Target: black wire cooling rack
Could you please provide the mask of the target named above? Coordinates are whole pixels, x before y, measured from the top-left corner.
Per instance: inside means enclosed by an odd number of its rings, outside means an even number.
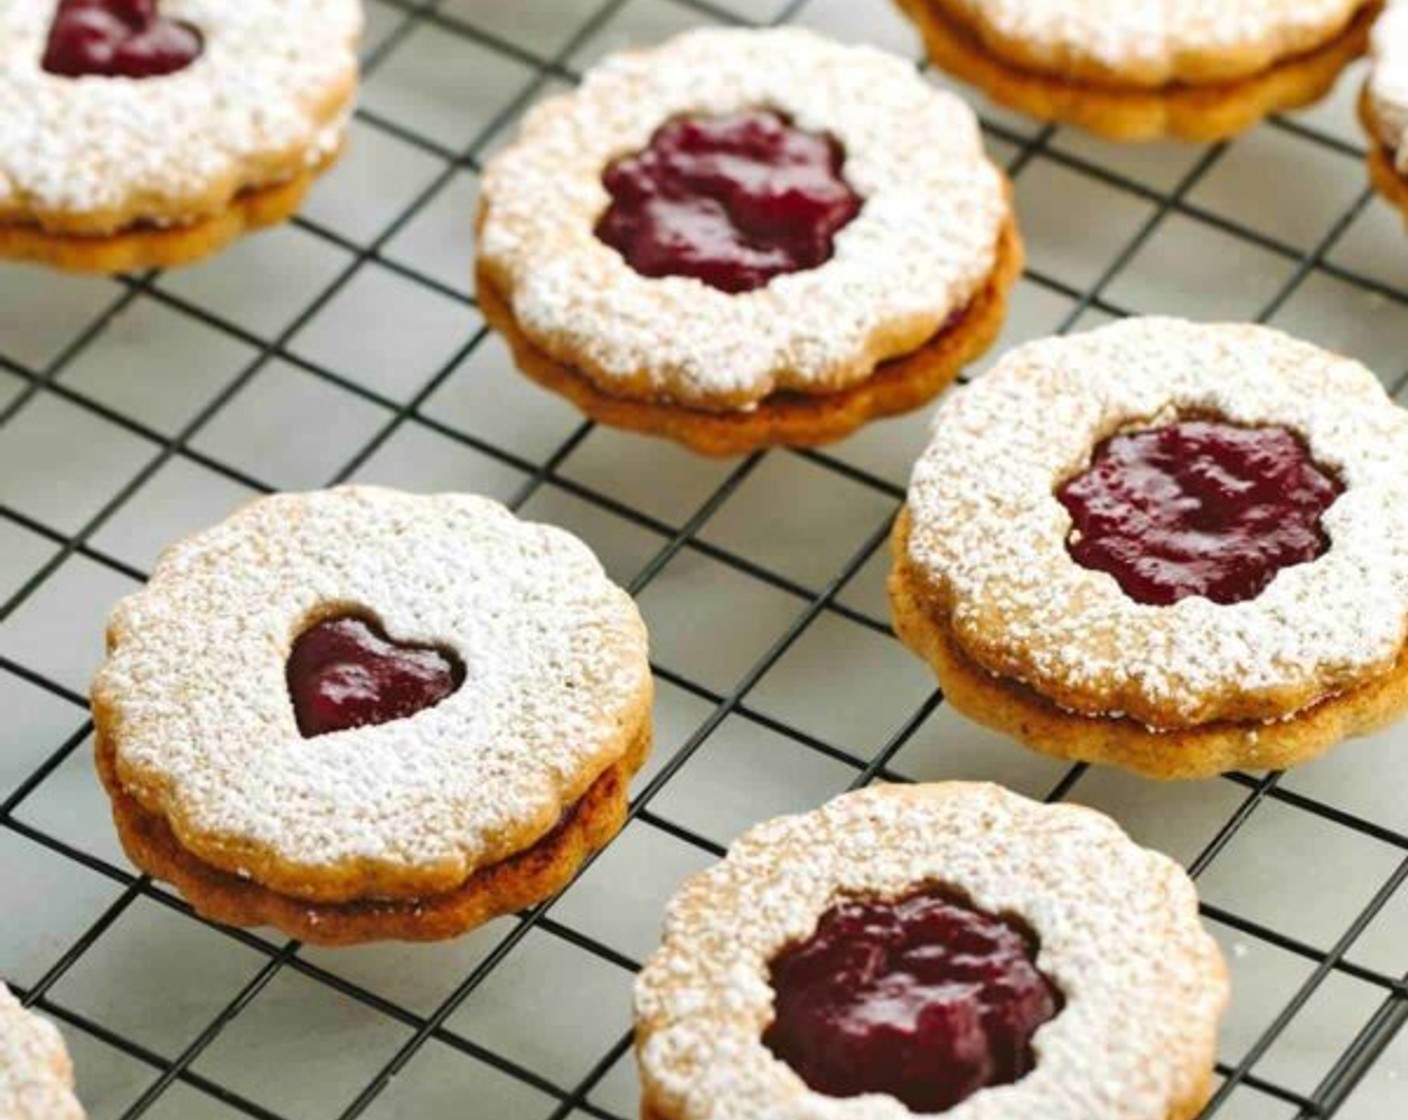
[[[771,749],[825,766],[809,783],[826,792],[943,773],[942,698],[929,687],[888,715],[874,742],[832,742],[825,728],[768,699],[781,665],[817,666],[812,635],[840,624],[868,651],[894,651],[878,593],[889,523],[903,496],[902,476],[846,449],[781,453],[685,471],[690,484],[665,497],[619,481],[668,448],[615,436],[639,456],[573,468],[597,429],[559,413],[537,426],[539,404],[495,387],[470,395],[458,414],[435,407],[492,346],[473,308],[467,250],[452,270],[398,250],[408,233],[458,191],[527,103],[569,84],[595,50],[697,24],[799,22],[850,37],[909,42],[886,0],[446,0],[372,0],[367,90],[355,129],[394,144],[422,173],[403,202],[354,227],[321,217],[316,204],[292,228],[336,262],[277,326],[224,313],[217,298],[150,273],[95,285],[44,278],[62,338],[36,357],[16,307],[34,308],[35,272],[0,271],[0,701],[4,726],[21,728],[19,773],[0,750],[0,951],[23,957],[22,970],[0,959],[22,1000],[58,1020],[78,1052],[81,1085],[96,1120],[109,1118],[441,1116],[621,1120],[634,1113],[625,1015],[573,1011],[574,1064],[549,1060],[533,1036],[554,1033],[555,1003],[587,971],[617,1009],[648,946],[615,936],[599,893],[576,899],[624,844],[670,843],[673,866],[697,867],[719,856],[728,831],[684,822],[672,792],[693,781],[697,800],[724,805],[734,792],[691,769],[731,727],[746,727],[745,768]],[[516,508],[534,516],[569,503],[584,524],[607,518],[633,541],[611,560],[645,604],[672,596],[671,573],[684,561],[709,565],[711,595],[657,654],[659,681],[691,717],[665,721],[655,764],[638,783],[628,831],[566,895],[476,935],[472,953],[405,950],[369,972],[293,943],[201,923],[177,897],[130,870],[110,842],[88,842],[106,825],[89,758],[84,683],[33,644],[49,631],[97,637],[109,600],[144,577],[125,542],[153,509],[202,525],[223,513],[182,490],[186,470],[242,495],[272,489],[259,464],[224,449],[260,437],[261,413],[244,414],[251,385],[273,368],[317,387],[282,413],[286,439],[351,443],[345,460],[301,480],[312,486],[365,477],[408,432],[474,457]],[[1408,250],[1364,183],[1361,140],[1348,122],[1352,88],[1330,108],[1270,123],[1244,141],[1200,149],[1117,149],[984,109],[987,135],[1014,179],[1034,253],[1019,299],[1041,307],[1046,321],[1010,327],[1007,341],[1140,311],[1179,310],[1281,323],[1292,310],[1308,336],[1385,362],[1408,315]],[[1237,1001],[1260,1004],[1225,1048],[1209,1116],[1391,1120],[1408,1115],[1408,986],[1408,816],[1390,792],[1384,813],[1341,798],[1334,780],[1302,784],[1278,774],[1232,774],[1192,791],[1147,785],[1128,802],[1150,828],[1191,811],[1203,829],[1182,855],[1195,876],[1269,885],[1282,903],[1270,912],[1215,891],[1203,908],[1233,960],[1274,955],[1278,967],[1238,988]],[[434,298],[468,323],[419,384],[403,392],[301,347],[302,331],[370,276]],[[242,355],[229,377],[175,422],[80,371],[139,307],[191,325]],[[811,559],[799,569],[764,546],[751,491],[779,460],[810,477],[830,479],[873,516],[843,549],[799,535]],[[1295,151],[1288,166],[1332,166],[1336,188],[1277,180],[1229,205],[1219,182],[1251,144]],[[340,1036],[335,1012],[300,1028],[313,1046],[261,1051],[248,1038],[277,1031],[281,1016],[328,998],[379,1026],[365,1035]],[[738,645],[704,619],[741,611],[731,580],[769,595],[780,621],[765,642]],[[235,979],[191,977],[172,983],[188,935],[246,963]],[[1100,800],[1099,776],[1044,762],[1039,795]],[[1369,885],[1349,902],[1306,884],[1342,851]],[[95,424],[139,448],[122,469],[85,466],[85,442]],[[476,1020],[484,1003],[526,1007],[516,1035],[479,1038]],[[80,922],[53,909],[69,868],[99,901]],[[1402,736],[1342,750],[1363,772],[1408,747]],[[450,141],[457,96],[482,105],[470,143]],[[1191,274],[1186,261],[1161,274],[1169,240],[1210,244]],[[61,499],[97,472],[107,486],[76,520]],[[154,1031],[152,1008],[185,1000],[185,1032]],[[99,575],[92,620],[67,578],[77,568]],[[567,954],[566,980],[534,983],[533,962]],[[104,980],[103,955],[120,942],[140,963]],[[409,77],[411,92],[377,97],[382,68]],[[290,1079],[338,1082],[325,1096],[289,1091]],[[239,416],[232,442],[206,438],[223,417]],[[407,989],[385,978],[430,972],[436,983]],[[719,646],[719,658],[675,656],[692,642]],[[1399,350],[1391,390],[1408,389],[1408,362]],[[1285,221],[1286,197],[1310,204],[1303,221]],[[931,734],[936,767],[910,760]],[[361,408],[355,419],[317,403],[332,398]],[[216,1060],[233,1037],[245,1040],[233,1059]],[[468,238],[469,197],[454,220]],[[438,69],[460,48],[464,67]],[[855,689],[875,684],[857,664]]]

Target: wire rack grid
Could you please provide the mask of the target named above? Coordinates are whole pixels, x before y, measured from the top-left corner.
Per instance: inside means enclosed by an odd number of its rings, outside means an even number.
[[[237,1118],[461,1117],[625,1120],[637,1110],[629,1050],[629,980],[654,943],[663,900],[749,823],[878,780],[990,777],[1038,797],[1089,802],[1184,861],[1201,884],[1206,919],[1226,948],[1236,987],[1209,1117],[1391,1120],[1408,1114],[1408,810],[1401,795],[1408,731],[1381,735],[1291,774],[1231,774],[1214,782],[1165,787],[1035,757],[960,719],[891,636],[882,599],[887,532],[924,433],[923,416],[885,422],[825,452],[779,452],[723,464],[593,426],[519,379],[473,306],[467,241],[476,170],[532,100],[565,88],[605,50],[703,24],[796,23],[921,57],[912,35],[885,0],[371,0],[365,90],[348,159],[295,221],[189,271],[86,282],[0,268],[0,975],[65,1029],[92,1117]],[[640,600],[652,630],[661,697],[656,757],[636,785],[629,828],[560,898],[446,946],[319,951],[266,933],[212,927],[122,859],[93,773],[84,692],[109,606],[140,581],[162,544],[261,492],[353,480],[483,491],[583,535]],[[1366,186],[1350,76],[1327,104],[1223,146],[1119,148],[980,106],[990,145],[1012,175],[1032,259],[1002,344],[1151,310],[1276,323],[1365,359],[1400,397],[1408,388],[1408,242]]]

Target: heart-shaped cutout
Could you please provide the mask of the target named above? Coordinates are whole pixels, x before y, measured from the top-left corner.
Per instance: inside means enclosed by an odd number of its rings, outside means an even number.
[[[442,702],[460,688],[466,676],[463,661],[442,648],[401,643],[390,638],[381,626],[364,615],[348,614],[320,621],[301,634],[293,646],[287,665],[287,681],[298,727],[304,738],[404,719]]]
[[[161,17],[156,10],[156,0],[61,0],[50,31],[42,64],[44,71],[65,77],[99,76],[143,79],[169,74],[188,67],[201,53],[204,44],[200,33],[189,25]]]

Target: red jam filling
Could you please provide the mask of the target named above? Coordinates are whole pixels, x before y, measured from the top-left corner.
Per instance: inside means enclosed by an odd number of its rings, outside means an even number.
[[[204,44],[200,33],[189,25],[159,17],[155,0],[61,0],[50,30],[42,65],[46,72],[67,77],[98,76],[142,79],[170,74],[188,67],[201,53]]]
[[[299,730],[307,738],[343,730],[404,719],[437,704],[456,692],[464,681],[465,669],[459,659],[438,648],[408,645],[391,640],[379,626],[357,615],[324,620],[303,633],[294,644],[287,666],[287,680]]]
[[[898,902],[851,901],[840,904],[823,916],[813,938],[785,952],[771,967],[777,1017],[764,1037],[765,1044],[815,1091],[843,1099],[869,1093],[889,1094],[919,1114],[945,1111],[983,1088],[1013,1083],[1033,1069],[1032,1035],[1059,1012],[1063,1002],[1055,986],[1036,968],[1034,939],[1010,921],[976,910],[947,892],[928,891]]]
[[[1198,595],[1221,605],[1255,599],[1283,568],[1314,561],[1331,545],[1320,520],[1344,490],[1342,484],[1316,467],[1304,442],[1280,427],[1244,428],[1213,420],[1187,420],[1164,427],[1114,436],[1097,447],[1090,469],[1063,485],[1056,494],[1075,522],[1067,549],[1080,566],[1112,574],[1128,597],[1148,605],[1168,605]]]
[[[598,238],[621,253],[637,272],[648,277],[691,276],[730,294],[758,289],[778,275],[816,268],[832,257],[834,235],[856,217],[863,202],[843,178],[844,151],[834,138],[801,130],[776,112],[760,110],[720,116],[678,118],[661,127],[644,152],[616,161],[602,179],[613,201],[596,228]]]

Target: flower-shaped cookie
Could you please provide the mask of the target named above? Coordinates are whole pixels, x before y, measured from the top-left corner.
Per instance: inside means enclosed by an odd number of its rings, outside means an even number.
[[[357,88],[357,46],[363,19],[359,0],[42,0],[9,0],[0,11],[0,257],[27,259],[78,271],[107,272],[182,264],[212,252],[247,230],[282,220],[294,211],[317,174],[337,158]]]
[[[146,589],[121,603],[110,624],[110,655],[92,690],[99,762],[128,852],[140,866],[175,883],[202,914],[233,924],[272,923],[301,938],[325,943],[446,937],[550,895],[621,826],[628,781],[649,750],[651,685],[644,628],[632,601],[610,582],[586,546],[558,529],[520,522],[495,502],[466,496],[417,497],[371,487],[267,498],[166,552]]]
[[[517,140],[492,160],[484,176],[478,238],[480,303],[509,340],[522,369],[602,421],[675,438],[701,451],[730,454],[773,444],[813,444],[841,437],[870,418],[918,406],[948,384],[995,336],[1022,260],[1003,176],[985,157],[975,116],[960,100],[926,83],[906,60],[792,30],[691,32],[653,50],[615,56],[588,73],[580,88],[531,111]]]
[[[1142,140],[1170,136],[1194,140],[1221,139],[1242,131],[1269,114],[1315,101],[1329,90],[1343,69],[1363,52],[1379,0],[896,0],[920,28],[931,56],[938,65],[981,88],[997,101],[1040,119],[1074,123],[1115,140]]]
[[[1121,764],[1154,776],[1195,778],[1234,768],[1275,769],[1313,756],[1344,737],[1376,728],[1408,707],[1408,418],[1365,367],[1263,327],[1143,319],[1021,347],[938,411],[932,443],[914,470],[906,510],[897,527],[891,593],[898,632],[935,670],[955,706],[1037,748],[1064,757]]]
[[[637,1044],[646,1120],[903,1120],[941,1112],[954,1120],[1189,1120],[1205,1101],[1211,1086],[1217,1027],[1229,993],[1218,947],[1199,924],[1194,885],[1173,861],[1135,846],[1111,821],[1086,808],[1037,804],[991,785],[950,784],[874,788],[841,797],[817,812],[760,825],[735,844],[723,863],[689,881],[668,909],[663,947],[642,973],[636,989]]]
[[[70,1058],[58,1030],[49,1022],[23,1009],[6,986],[0,982],[0,1116],[7,1120],[83,1120],[84,1113],[73,1093],[74,1079]]]

